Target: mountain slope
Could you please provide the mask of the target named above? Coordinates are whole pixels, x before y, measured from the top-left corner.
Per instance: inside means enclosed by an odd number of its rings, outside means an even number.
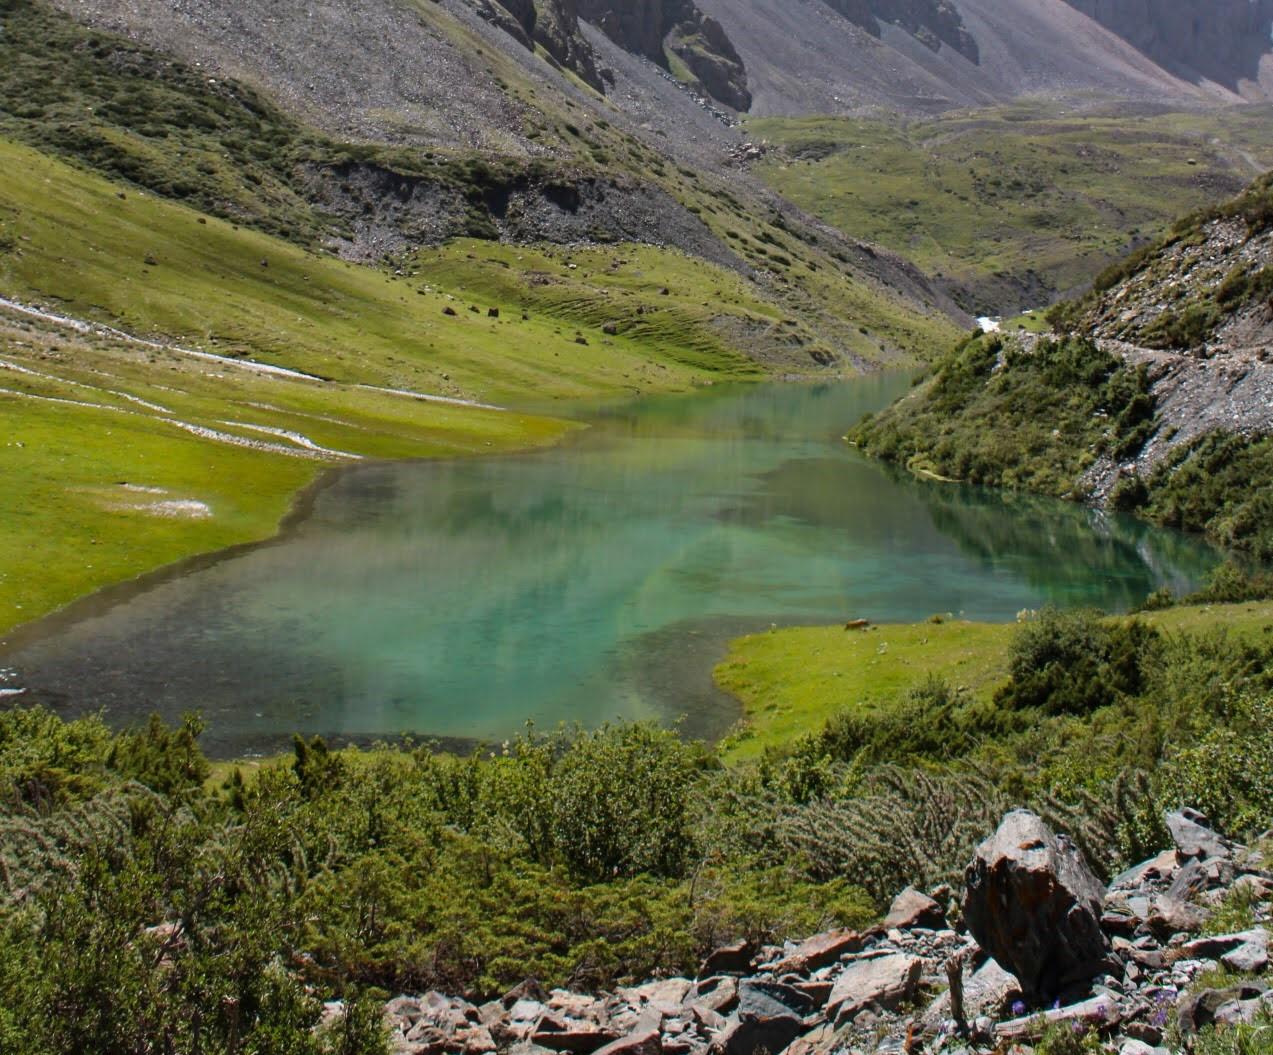
[[[1174,104],[1266,99],[1273,84],[1273,60],[1267,61],[1258,78],[1233,85],[1188,76],[1182,67],[1165,68],[1152,56],[1065,0],[957,0],[945,4],[869,5],[893,12],[918,8],[926,17],[894,22],[874,18],[861,0],[845,5],[844,0],[700,0],[705,11],[718,19],[742,55],[754,101],[751,112],[763,116],[851,112],[884,106],[918,113],[980,105],[1039,94],[1077,100],[1088,93]],[[1245,24],[1233,23],[1221,30],[1221,39],[1205,46],[1273,52],[1268,32],[1254,36]],[[1175,7],[1206,17],[1211,5],[1202,0],[1179,0]]]

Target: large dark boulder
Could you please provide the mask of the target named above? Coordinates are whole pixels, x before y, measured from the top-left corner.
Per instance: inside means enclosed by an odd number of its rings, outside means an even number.
[[[1102,972],[1110,958],[1109,944],[1099,925],[1105,888],[1089,869],[1080,851],[1063,836],[1056,836],[1038,816],[1023,809],[1007,813],[996,832],[978,847],[974,861],[968,866],[963,910],[968,929],[984,950],[1020,981],[1024,994],[1037,1000],[1051,1000]]]

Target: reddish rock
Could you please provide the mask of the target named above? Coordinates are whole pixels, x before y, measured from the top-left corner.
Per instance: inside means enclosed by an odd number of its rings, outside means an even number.
[[[892,954],[873,958],[860,960],[850,963],[837,980],[827,1003],[826,1014],[838,1026],[850,1020],[860,1011],[873,1007],[891,1010],[915,996],[922,969],[922,962],[919,958],[903,954]]]
[[[1023,809],[1008,812],[995,833],[980,845],[967,871],[963,914],[969,930],[980,946],[1019,980],[1027,996],[1047,1000],[1103,972],[1109,960],[1109,945],[1100,925],[1105,888],[1090,871],[1080,851],[1069,840],[1052,832],[1037,815]]]
[[[944,910],[936,901],[912,887],[907,887],[893,901],[889,912],[882,924],[884,929],[906,929],[921,928],[936,930],[945,927],[946,921]]]
[[[863,947],[865,935],[851,930],[841,929],[814,936],[801,943],[794,951],[772,966],[773,973],[793,972],[803,974],[840,960],[843,955],[860,951]]]

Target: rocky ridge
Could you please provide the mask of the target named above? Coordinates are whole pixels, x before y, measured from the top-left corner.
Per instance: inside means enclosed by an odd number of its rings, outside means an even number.
[[[1267,978],[1273,914],[1273,865],[1260,850],[1235,845],[1211,829],[1205,817],[1187,808],[1165,818],[1174,845],[1104,884],[1095,879],[1077,847],[1026,810],[1008,813],[969,866],[962,898],[949,888],[901,891],[881,925],[866,931],[834,930],[780,947],[738,943],[712,952],[696,978],[665,978],[600,994],[545,989],[529,979],[499,999],[480,1005],[439,993],[396,997],[384,1007],[394,1051],[402,1055],[735,1055],[873,1052],[1027,1053],[1049,1029],[1092,1036],[1099,1050],[1130,1055],[1163,1055],[1168,1038],[1188,1038],[1207,1025],[1248,1022],[1273,1011],[1273,990]],[[1252,925],[1230,934],[1206,926],[1220,905],[1237,897],[1250,907]],[[1222,969],[1227,980],[1217,987],[1207,983]]]

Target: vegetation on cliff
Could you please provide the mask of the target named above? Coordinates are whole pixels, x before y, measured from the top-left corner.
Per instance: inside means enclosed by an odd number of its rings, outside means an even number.
[[[1084,337],[1070,336],[1026,343],[992,334],[975,336],[959,344],[928,380],[890,408],[855,425],[848,438],[871,455],[932,477],[1031,491],[1082,501],[1092,497],[1089,472],[1100,458],[1117,465],[1134,461],[1154,433],[1171,429],[1156,414],[1156,398],[1146,365],[1133,366]],[[1267,436],[1209,431],[1177,447],[1147,473],[1121,476],[1105,498],[1114,509],[1138,513],[1159,524],[1202,534],[1234,551],[1262,561],[1273,557],[1273,519],[1268,515],[1273,467],[1273,446]]]
[[[1125,366],[1118,358],[1079,338],[1044,340],[1032,348],[991,334],[971,337],[960,343],[927,381],[895,405],[855,426],[848,437],[869,454],[925,474],[986,485],[1029,490],[1060,497],[1082,498],[1081,474],[1106,450],[1121,459],[1138,450],[1153,427],[1153,405],[1146,371]]]

